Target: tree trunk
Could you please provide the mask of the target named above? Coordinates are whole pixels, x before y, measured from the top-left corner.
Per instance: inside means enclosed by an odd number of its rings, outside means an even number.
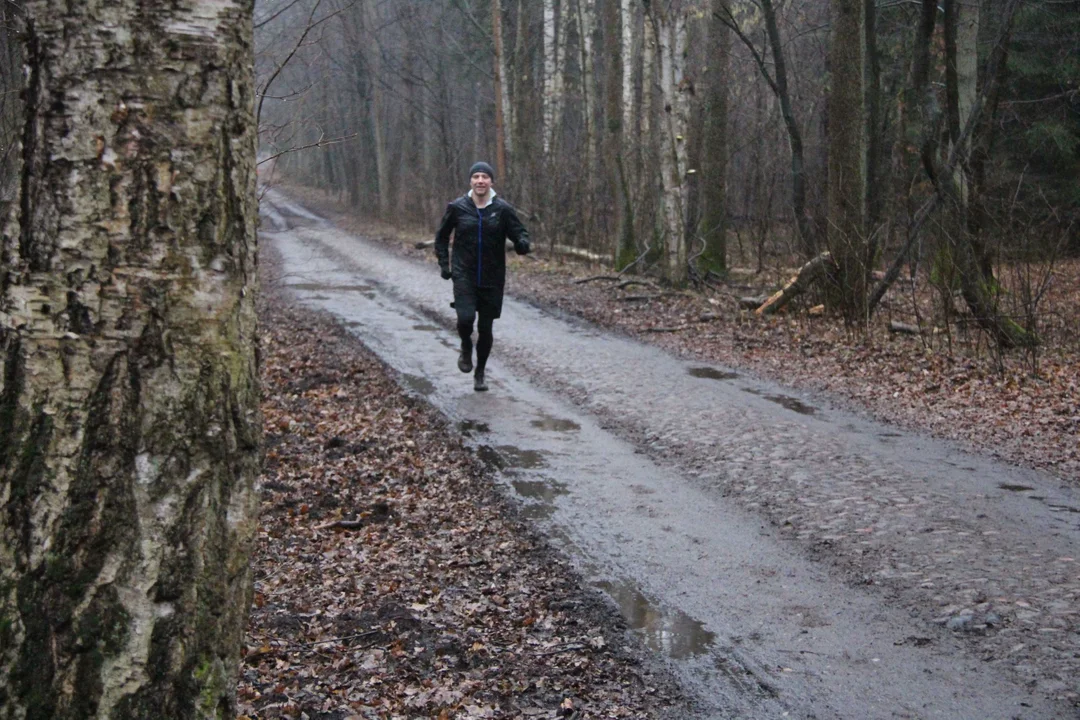
[[[966,151],[970,137],[974,146],[980,144],[981,138],[976,133],[980,129],[986,131],[993,125],[982,116],[988,106],[993,110],[1000,77],[1007,53],[1009,31],[1020,0],[1007,0],[999,21],[1000,32],[994,40],[984,77],[984,87],[975,100],[969,116],[960,131],[947,160],[943,162],[940,156],[939,132],[941,111],[929,82],[930,49],[937,8],[935,0],[923,0],[922,18],[915,46],[914,78],[916,95],[921,99],[920,114],[923,126],[922,157],[926,171],[943,200],[954,207],[963,208],[966,204],[962,188],[956,180],[955,171],[967,161]],[[977,323],[1003,347],[1031,346],[1038,342],[1035,334],[1001,314],[998,306],[999,292],[997,281],[976,236],[963,224],[964,232],[949,234],[949,249],[951,261],[955,264],[962,294]]]
[[[816,253],[814,238],[806,207],[806,174],[802,134],[795,116],[788,84],[786,60],[774,6],[771,0],[761,0],[761,7],[769,46],[772,50],[774,70],[770,73],[763,53],[742,29],[728,2],[719,2],[715,16],[719,18],[740,40],[750,51],[760,72],[779,102],[791,153],[792,211],[800,250],[805,260],[811,260]]]
[[[390,175],[391,170],[388,155],[384,122],[384,90],[381,83],[383,79],[382,62],[382,50],[376,41],[368,47],[365,57],[370,83],[370,103],[368,107],[370,119],[376,170],[378,209],[379,217],[384,220],[390,217],[392,197]],[[364,0],[362,4],[363,26],[372,37],[377,37],[376,30],[378,21],[376,4],[371,0]]]
[[[586,136],[585,140],[586,156],[585,167],[590,177],[595,175],[595,164],[598,156],[596,147],[597,139],[595,128],[593,50],[593,29],[595,25],[595,9],[593,5],[594,0],[577,0],[578,8],[578,23],[580,54],[581,87]]]
[[[867,126],[866,147],[866,228],[869,235],[868,255],[872,262],[876,262],[881,239],[885,234],[883,227],[886,204],[886,179],[883,173],[883,166],[886,135],[882,109],[883,101],[881,86],[881,62],[877,39],[877,12],[875,0],[864,0],[866,77]]]
[[[703,270],[723,274],[726,270],[727,242],[727,195],[726,186],[728,153],[727,130],[727,85],[730,49],[730,32],[719,18],[722,9],[718,6],[724,0],[712,0],[712,10],[706,32],[706,67],[703,90],[703,105],[705,125],[700,183],[702,209],[701,234],[705,243],[704,253],[699,261]]]
[[[507,133],[507,121],[509,117],[509,96],[507,81],[505,55],[503,49],[502,26],[502,12],[500,0],[492,0],[492,14],[494,61],[495,119],[496,141],[496,172],[499,178],[503,179],[507,178],[507,162],[506,157],[510,134]]]
[[[828,137],[829,141],[828,186],[829,208],[828,239],[829,248],[838,269],[840,307],[849,324],[865,323],[870,269],[865,229],[865,104],[864,81],[865,11],[864,0],[832,0],[832,36],[830,53],[831,87],[828,99]]]
[[[663,232],[666,256],[666,279],[675,284],[685,283],[687,277],[686,217],[687,191],[685,176],[687,168],[687,146],[685,139],[688,127],[689,99],[684,81],[687,41],[687,18],[678,1],[674,0],[664,8],[651,11],[660,64],[660,95],[664,112],[659,134],[660,142],[659,150],[662,190]]]
[[[544,4],[543,26],[544,52],[543,133],[543,151],[546,162],[550,161],[554,145],[557,137],[558,125],[561,121],[563,97],[563,47],[565,43],[565,35],[561,33],[558,21],[559,17],[556,12],[556,0],[543,0]],[[566,15],[564,6],[559,14]]]
[[[257,519],[257,476],[261,427],[256,342],[255,140],[250,0],[190,0],[184,3],[115,0],[104,7],[61,0],[26,1],[26,83],[18,210],[1,219],[5,276],[0,309],[0,717],[35,719],[118,718],[234,718],[239,649],[251,597],[250,555]]]
[[[633,229],[633,207],[629,191],[630,183],[626,159],[626,139],[632,130],[628,124],[632,118],[632,58],[630,48],[625,45],[632,42],[632,17],[628,0],[609,0],[604,4],[605,54],[608,59],[607,68],[605,114],[607,122],[604,156],[613,161],[606,164],[610,192],[614,201],[616,247],[614,261],[619,270],[633,262],[636,256]]]

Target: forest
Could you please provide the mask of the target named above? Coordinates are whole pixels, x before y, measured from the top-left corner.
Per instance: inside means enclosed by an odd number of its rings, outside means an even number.
[[[1061,321],[1040,306],[1055,264],[1080,252],[1080,114],[1080,3],[1059,1],[899,1],[565,0],[344,2],[340,0],[280,0],[259,3],[256,22],[260,88],[260,136],[264,157],[277,158],[276,175],[332,193],[359,212],[405,226],[430,226],[474,158],[488,158],[497,169],[499,189],[526,213],[544,246],[602,261],[621,272],[651,274],[676,285],[722,283],[732,270],[803,267],[795,292],[805,286],[855,328],[866,325],[887,290],[901,278],[923,277],[936,296],[937,324],[969,316],[997,348],[1030,347],[1059,335]]]
[[[829,712],[837,662],[873,681],[852,691],[852,718],[882,711],[1056,717],[1080,703],[1076,500],[1080,325],[1080,0],[0,0],[0,718],[464,717],[695,717],[702,706],[647,644],[648,619],[665,638],[691,628],[723,691],[701,694],[741,718]],[[510,259],[511,289],[488,394],[462,385],[430,242],[436,222],[480,159],[531,231],[533,256]],[[574,545],[636,555],[632,576],[588,577]],[[788,578],[828,576],[813,594]],[[750,549],[746,560],[724,566],[736,546]],[[730,510],[751,521],[719,521]]]

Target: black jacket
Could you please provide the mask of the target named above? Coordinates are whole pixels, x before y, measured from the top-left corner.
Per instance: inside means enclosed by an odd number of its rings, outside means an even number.
[[[511,205],[496,195],[484,209],[477,208],[469,196],[465,195],[449,203],[439,226],[435,240],[435,249],[441,269],[451,269],[456,283],[463,279],[478,287],[503,288],[505,282],[506,240],[510,239],[519,255],[529,252],[528,233]],[[451,232],[454,236],[451,266],[450,247]]]

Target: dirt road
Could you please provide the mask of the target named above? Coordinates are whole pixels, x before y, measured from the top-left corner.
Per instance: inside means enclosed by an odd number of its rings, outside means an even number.
[[[300,302],[336,314],[416,392],[458,423],[541,525],[593,581],[612,595],[652,648],[671,657],[689,690],[710,702],[715,717],[843,717],[1049,718],[1075,716],[1080,642],[1078,629],[1080,498],[1057,480],[969,455],[932,440],[894,431],[776,386],[718,368],[689,364],[664,353],[514,300],[508,300],[489,370],[490,394],[477,394],[454,366],[456,338],[450,327],[449,284],[440,280],[434,264],[418,264],[343,232],[272,191],[264,199],[264,242],[271,242],[285,261],[281,279]]]

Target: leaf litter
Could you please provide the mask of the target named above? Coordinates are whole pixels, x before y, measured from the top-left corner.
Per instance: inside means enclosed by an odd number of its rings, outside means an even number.
[[[484,467],[432,409],[399,389],[390,372],[331,317],[290,306],[268,286],[261,295],[265,444],[261,515],[253,600],[238,690],[239,718],[306,718],[310,720],[356,720],[362,718],[651,718],[692,716],[671,675],[646,653],[602,594],[588,587],[566,560],[525,524]],[[275,260],[263,253],[264,275]]]

